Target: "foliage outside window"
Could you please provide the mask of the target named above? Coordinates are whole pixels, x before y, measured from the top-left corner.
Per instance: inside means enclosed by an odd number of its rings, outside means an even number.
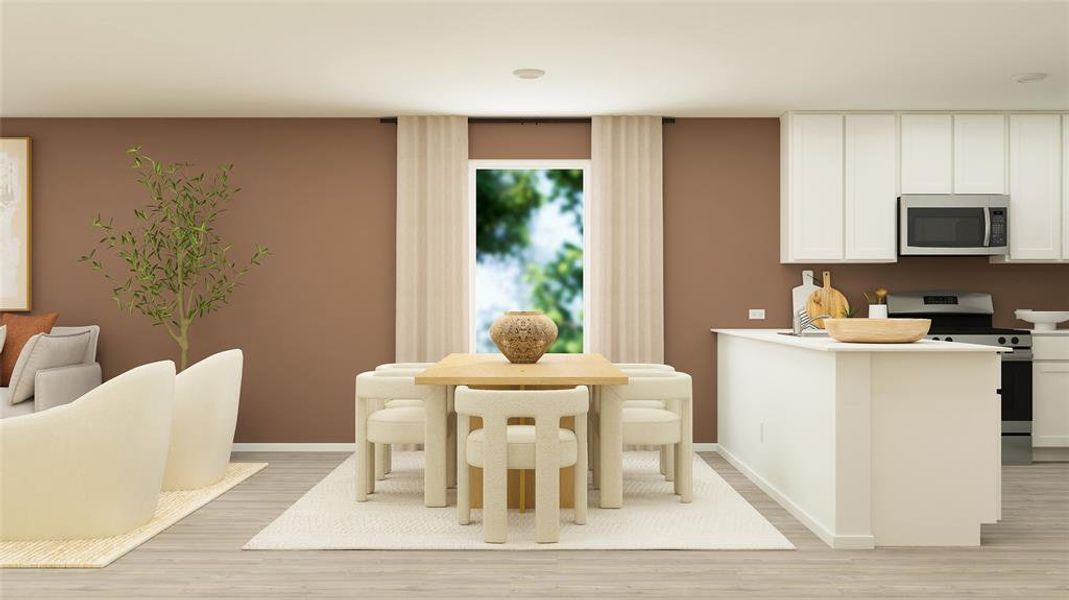
[[[542,169],[528,170],[476,169],[476,351],[493,352],[497,350],[487,335],[492,321],[507,310],[537,309],[543,312],[558,325],[559,336],[549,352],[582,353],[583,346],[583,171],[579,169]]]

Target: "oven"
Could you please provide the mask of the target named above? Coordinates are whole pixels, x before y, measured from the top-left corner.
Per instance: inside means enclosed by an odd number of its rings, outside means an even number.
[[[899,230],[898,249],[900,255],[1005,255],[1008,251],[1009,197],[1005,195],[967,194],[912,194],[900,196],[899,202],[898,225]]]

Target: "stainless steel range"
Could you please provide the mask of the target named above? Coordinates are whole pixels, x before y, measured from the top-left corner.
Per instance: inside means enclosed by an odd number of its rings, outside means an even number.
[[[1032,398],[1032,339],[1030,330],[997,328],[993,326],[993,303],[991,294],[953,290],[927,290],[890,294],[887,300],[889,317],[930,318],[932,323],[927,339],[938,341],[947,341],[1013,348],[1013,352],[1002,354],[1002,386],[1000,390],[1002,405],[1003,464],[1027,464],[1031,462]]]

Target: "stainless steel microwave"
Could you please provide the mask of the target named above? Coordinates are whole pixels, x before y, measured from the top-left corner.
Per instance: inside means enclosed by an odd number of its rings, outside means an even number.
[[[1009,196],[981,194],[910,194],[899,197],[898,226],[899,231],[898,248],[900,255],[1003,255],[1008,252]]]

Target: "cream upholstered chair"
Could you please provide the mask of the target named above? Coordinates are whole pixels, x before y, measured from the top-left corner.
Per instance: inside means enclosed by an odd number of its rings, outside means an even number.
[[[605,386],[603,399],[622,403],[622,426],[624,446],[665,446],[674,456],[675,475],[674,480],[675,493],[680,496],[683,502],[691,502],[693,494],[692,477],[693,448],[692,383],[689,375],[678,372],[664,372],[631,375],[629,384],[618,386]],[[653,400],[662,402],[665,407],[628,406],[628,402],[636,400]]]
[[[243,364],[242,350],[234,349],[212,355],[177,374],[175,388],[175,407],[170,439],[170,448],[163,486],[163,490],[187,490],[203,488],[221,480],[225,474],[231,454],[239,404]]]
[[[446,389],[442,386],[417,385],[411,372],[398,370],[365,372],[358,375],[356,381],[356,501],[364,502],[375,487],[375,457],[377,446],[388,444],[422,444],[424,448],[424,489],[425,505],[429,507],[446,506],[446,450],[447,420]],[[418,405],[386,406],[386,400],[407,399],[420,401]]]
[[[174,401],[175,369],[173,362],[165,361],[137,367],[95,388],[74,401],[42,412],[0,420],[0,540],[24,540],[101,538],[123,533],[147,523],[154,516],[166,464]]]
[[[388,444],[378,444],[375,449],[375,471],[377,480],[384,480],[387,474],[392,471],[392,446]],[[417,362],[406,362],[404,363],[389,363],[380,365],[375,368],[376,372],[383,371],[389,374],[397,375],[404,371],[413,375],[433,365],[435,363]],[[411,406],[421,406],[423,401],[416,399],[397,398],[384,400],[384,406],[388,407]]]
[[[489,543],[505,543],[507,536],[507,469],[534,469],[536,485],[536,539],[540,544],[559,541],[559,472],[562,467],[575,465],[575,523],[585,525],[587,514],[587,456],[585,416],[589,407],[589,393],[586,385],[564,390],[476,390],[460,385],[455,392],[455,405],[458,417],[457,453],[459,462],[457,490],[458,520],[460,524],[469,524],[471,508],[468,465],[483,468],[483,512],[484,540]],[[507,425],[508,418],[534,418],[535,425]],[[575,431],[560,427],[561,417],[575,416]],[[483,427],[469,433],[470,416],[482,417]]]
[[[665,364],[653,363],[613,363],[616,367],[628,375],[640,376],[674,372],[674,367]],[[659,459],[660,471],[669,481],[674,480],[674,454],[668,451],[667,446],[661,446]],[[665,409],[664,402],[657,400],[629,400],[623,406],[634,408],[639,407]]]

